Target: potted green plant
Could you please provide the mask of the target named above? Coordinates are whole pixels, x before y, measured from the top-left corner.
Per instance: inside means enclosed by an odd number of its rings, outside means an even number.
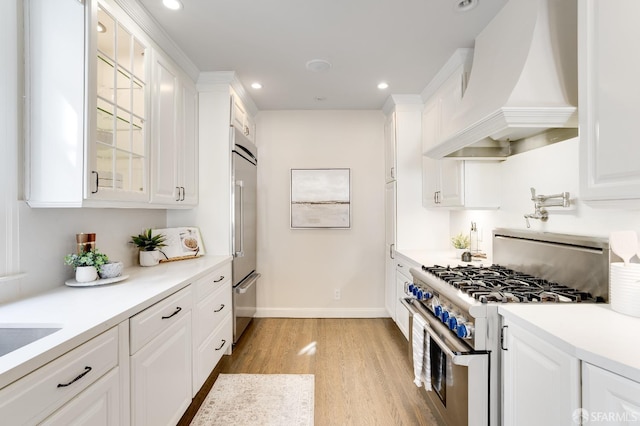
[[[105,254],[100,252],[95,249],[90,250],[79,254],[74,253],[66,255],[64,259],[64,263],[73,267],[75,271],[75,277],[77,282],[89,282],[98,279],[98,272],[104,264],[109,262],[108,256]]]
[[[456,250],[456,256],[459,260],[464,251],[468,250],[470,244],[469,235],[464,234],[461,232],[455,236],[451,238],[451,242],[453,246]]]
[[[134,244],[139,250],[139,260],[141,266],[153,266],[158,264],[160,259],[159,253],[159,248],[166,246],[165,242],[167,238],[162,234],[153,235],[152,229],[150,228],[145,230],[140,234],[136,236],[132,236],[130,243]]]

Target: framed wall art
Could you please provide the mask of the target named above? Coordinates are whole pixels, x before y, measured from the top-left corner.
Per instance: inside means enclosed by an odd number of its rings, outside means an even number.
[[[350,228],[351,211],[350,200],[350,168],[337,168],[335,169],[291,169],[291,220],[290,225],[292,229],[334,228],[343,229]]]

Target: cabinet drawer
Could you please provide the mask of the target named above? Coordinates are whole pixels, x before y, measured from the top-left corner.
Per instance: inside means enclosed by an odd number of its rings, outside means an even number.
[[[38,369],[14,383],[0,390],[0,416],[2,423],[12,425],[37,423],[43,419],[89,386],[118,364],[118,334],[117,329],[113,328]]]
[[[400,273],[407,279],[411,281],[412,280],[410,270],[410,268],[420,268],[420,265],[413,262],[410,262],[404,259],[399,256],[396,256],[396,271]]]
[[[217,268],[212,272],[199,279],[195,284],[196,300],[202,300],[210,294],[219,288],[225,283],[230,281],[232,272],[231,263],[227,263]]]
[[[134,354],[147,343],[165,329],[188,313],[192,307],[192,299],[191,286],[189,286],[166,298],[134,316],[130,320],[130,354]]]
[[[232,302],[231,282],[226,282],[223,286],[219,288],[205,299],[198,303],[196,309],[196,317],[197,325],[195,337],[196,344],[200,344],[209,334],[219,326],[225,316],[231,312]]]
[[[232,343],[233,334],[232,323],[232,315],[228,315],[214,332],[209,335],[201,345],[195,349],[193,377],[194,395],[198,391]]]

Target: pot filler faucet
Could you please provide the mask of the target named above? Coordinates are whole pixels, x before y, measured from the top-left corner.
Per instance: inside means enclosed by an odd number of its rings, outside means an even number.
[[[529,219],[538,219],[545,223],[548,219],[548,213],[545,207],[552,207],[556,206],[565,208],[570,206],[569,192],[563,192],[559,194],[549,195],[536,195],[535,188],[531,188],[531,199],[534,203],[534,213],[527,214],[523,215],[526,221],[527,228],[530,228],[530,224]]]

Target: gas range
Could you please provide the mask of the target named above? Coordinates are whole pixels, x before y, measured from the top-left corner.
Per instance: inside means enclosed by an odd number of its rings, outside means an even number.
[[[424,325],[424,338],[430,342],[430,354],[431,372],[438,370],[441,380],[434,376],[435,381],[444,384],[441,390],[426,393],[441,415],[450,424],[498,425],[500,408],[500,346],[502,325],[497,308],[505,303],[526,303],[534,305],[545,303],[593,303],[606,302],[608,297],[608,278],[609,252],[608,241],[604,238],[504,229],[496,229],[493,233],[493,265],[427,265],[410,270],[414,282],[406,284],[403,303],[414,317],[419,316]],[[459,397],[447,397],[446,392],[450,382],[455,389],[465,389]],[[486,383],[488,392],[471,391],[479,383]],[[457,374],[448,366],[467,370]]]

